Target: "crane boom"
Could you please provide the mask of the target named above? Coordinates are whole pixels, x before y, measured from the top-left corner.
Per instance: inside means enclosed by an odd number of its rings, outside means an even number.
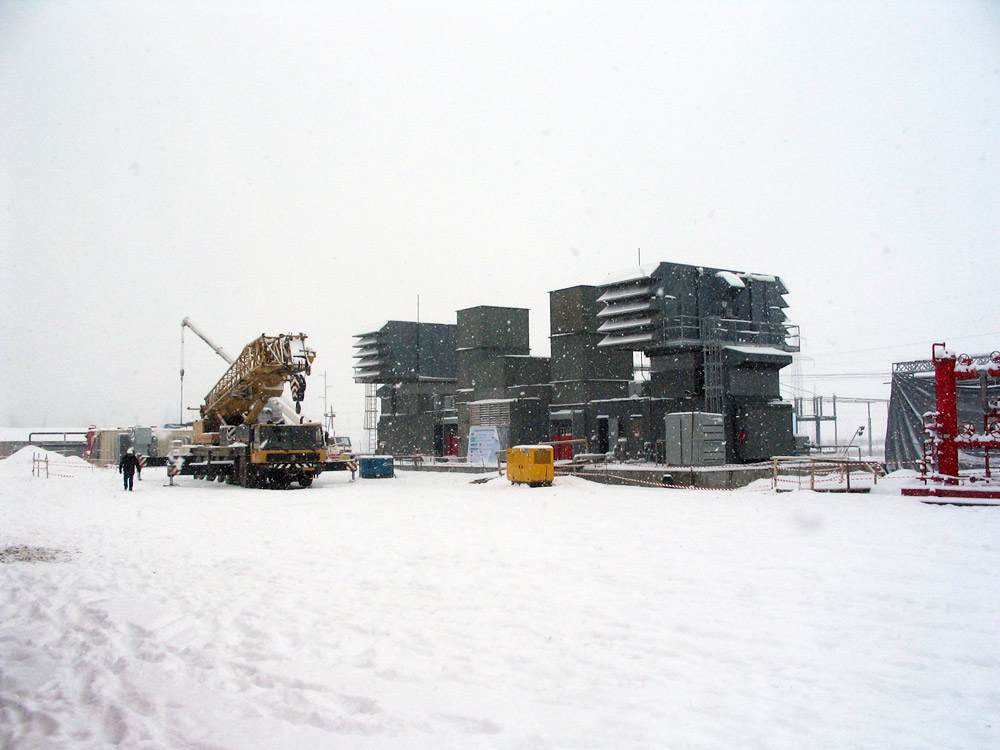
[[[316,353],[305,345],[306,334],[299,333],[274,336],[262,335],[247,345],[206,397],[201,409],[205,432],[215,432],[222,425],[250,424],[255,421],[270,398],[280,397],[286,381],[292,381],[300,389],[297,400],[301,400],[304,390],[304,379],[301,374],[309,374]]]
[[[232,366],[234,360],[224,349],[213,341],[203,332],[186,316],[182,321],[181,325],[182,329],[182,347],[183,345],[183,330],[186,326],[198,336],[223,359]]]

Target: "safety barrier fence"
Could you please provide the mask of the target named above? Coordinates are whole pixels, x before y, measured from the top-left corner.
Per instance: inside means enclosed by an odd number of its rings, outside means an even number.
[[[609,471],[601,472],[582,472],[563,469],[557,469],[555,473],[559,476],[580,476],[588,478],[612,479],[627,485],[643,486],[674,489],[720,492],[727,492],[732,491],[736,488],[720,487],[701,487],[690,485],[680,485],[664,481],[656,482],[627,476],[627,474],[613,473]],[[670,467],[684,471],[684,467]],[[664,477],[671,477],[667,473]]]
[[[778,457],[761,464],[729,464],[710,467],[676,466],[658,466],[654,469],[643,471],[645,478],[638,478],[620,469],[619,465],[597,461],[567,464],[557,462],[554,473],[558,476],[578,476],[599,481],[608,480],[627,485],[704,491],[731,492],[735,487],[694,486],[694,476],[707,472],[735,472],[751,470],[770,470],[773,489],[780,492],[804,489],[835,492],[867,492],[886,472],[880,462],[836,457],[798,457]],[[460,461],[446,461],[438,463],[433,456],[395,456],[398,466],[418,470],[435,466],[475,472],[504,474],[505,462],[501,457],[498,466],[484,467],[466,464]],[[686,478],[689,474],[693,477],[691,484],[676,484],[674,476]],[[651,471],[661,477],[658,481],[647,478]]]
[[[585,462],[557,463],[555,469],[557,475],[573,475],[596,481],[642,486],[689,490],[730,491],[744,486],[755,479],[769,476],[771,469],[770,462],[747,464],[720,464],[704,466],[654,464],[646,466],[636,466],[631,471],[619,463],[595,460]],[[676,478],[689,479],[686,484],[677,483]]]
[[[818,491],[866,492],[872,488],[885,473],[884,467],[878,462],[840,458],[773,457],[772,462],[772,488],[777,491],[790,491],[798,489],[808,489]]]
[[[32,476],[48,478],[50,477],[75,478],[81,475],[108,468],[107,466],[101,466],[81,461],[59,460],[53,459],[50,455],[37,453],[32,455]]]

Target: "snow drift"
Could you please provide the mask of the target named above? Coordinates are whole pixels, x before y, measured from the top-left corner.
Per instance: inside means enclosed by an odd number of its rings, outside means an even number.
[[[96,747],[161,748],[803,748],[807,747],[980,748],[1000,746],[1000,508],[931,507],[900,496],[696,492],[611,487],[560,477],[553,488],[514,487],[502,479],[471,485],[469,476],[403,472],[395,479],[349,482],[346,473],[322,475],[309,490],[257,491],[184,479],[167,488],[164,470],[145,470],[133,493],[125,493],[113,468],[39,480],[19,454],[0,463],[0,549],[45,551],[2,559],[0,571],[0,742],[5,748]]]

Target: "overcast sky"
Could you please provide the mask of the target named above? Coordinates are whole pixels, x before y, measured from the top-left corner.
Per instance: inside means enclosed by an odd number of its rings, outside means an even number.
[[[884,375],[827,382],[810,374],[888,372],[893,361],[927,357],[933,340],[970,353],[1000,349],[997,285],[1000,267],[1000,4],[994,2],[733,3],[671,2],[87,2],[0,2],[0,218],[2,333],[0,426],[152,425],[180,418],[181,319],[188,316],[233,355],[260,333],[307,332],[341,429],[360,439],[364,389],[352,383],[352,335],[416,315],[429,322],[455,322],[455,310],[485,304],[531,308],[532,354],[548,354],[548,291],[601,282],[608,273],[642,262],[671,261],[780,275],[789,286],[789,319],[802,327],[804,378],[788,384],[828,394],[887,397]],[[183,406],[196,406],[226,368],[223,362],[188,332]],[[322,412],[323,378],[313,375],[306,405],[317,416]]]

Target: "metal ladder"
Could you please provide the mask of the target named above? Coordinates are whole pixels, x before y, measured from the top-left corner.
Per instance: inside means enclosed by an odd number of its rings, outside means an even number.
[[[719,318],[715,316],[705,316],[700,321],[700,336],[702,341],[704,382],[705,410],[710,413],[723,413],[724,393],[722,358],[722,344],[719,334]]]

